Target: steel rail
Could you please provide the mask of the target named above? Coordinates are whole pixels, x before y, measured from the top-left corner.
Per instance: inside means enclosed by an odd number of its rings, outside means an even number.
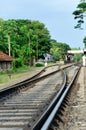
[[[6,96],[8,94],[10,94],[10,92],[14,92],[15,91],[19,89],[17,88],[22,88],[23,86],[23,88],[28,86],[26,85],[29,85],[33,83],[35,83],[47,77],[52,75],[53,74],[58,73],[56,72],[62,71],[60,69],[55,71],[54,71],[41,77],[40,77],[33,79],[25,81],[23,81],[21,82],[8,87],[0,90],[0,98],[5,95]]]
[[[64,93],[61,93],[59,100],[57,101],[57,105],[55,102],[55,104],[52,102],[51,104],[53,105],[54,104],[54,107],[51,113],[48,115],[46,111],[45,116],[44,120],[42,116],[41,118],[33,128],[32,130],[47,130],[49,127],[54,118],[60,107],[63,101],[70,90],[78,74],[81,67],[79,67],[79,68],[72,79],[69,85],[65,87],[62,88],[64,88],[62,92]]]
[[[40,130],[43,124],[47,118],[50,114],[56,104],[60,98],[65,88],[67,76],[65,72],[66,71],[63,71],[64,77],[63,85],[62,86],[60,90],[55,97],[47,109],[38,121],[34,126],[32,129],[33,130]]]
[[[60,69],[57,70],[52,72],[41,77],[38,77],[34,79],[35,78],[31,78],[27,80],[25,80],[16,84],[10,86],[6,88],[0,90],[0,98],[4,96],[9,95],[11,93],[13,93],[19,89],[22,88],[26,87],[34,82],[34,83],[38,82],[38,81],[43,79],[47,77],[52,75],[53,74],[57,73],[58,72],[62,70]],[[65,69],[73,65],[70,65],[63,68],[64,69]]]
[[[27,85],[28,85],[34,82],[38,82],[40,80],[47,77],[47,76],[49,76],[61,70],[57,70],[56,72],[55,71],[41,77],[38,77],[46,68],[48,68],[48,67],[43,68],[44,69],[39,72],[40,72],[33,76],[34,76],[25,80],[15,84],[8,87],[7,88],[4,88],[0,90],[0,99],[2,96],[5,96],[11,93],[10,92],[13,92],[19,89],[18,88],[22,88],[23,87],[24,88],[24,86],[27,87]],[[49,66],[50,67],[50,66]]]
[[[60,107],[63,101],[71,88],[78,74],[79,70],[75,73],[75,74],[70,83],[66,88],[60,99],[56,105],[52,112],[49,116],[45,123],[40,130],[47,130],[49,127],[54,118]]]

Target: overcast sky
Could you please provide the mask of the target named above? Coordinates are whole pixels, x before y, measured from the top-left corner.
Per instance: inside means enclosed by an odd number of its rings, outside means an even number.
[[[85,35],[86,30],[78,30],[74,29],[74,27],[76,23],[75,19],[74,21],[74,15],[73,17],[72,13],[76,8],[76,7],[80,0],[0,0],[0,17],[4,19],[4,20],[13,19],[24,19],[37,20],[45,24],[45,25],[48,29],[50,33],[52,39],[54,39],[58,41],[59,42],[61,42],[69,44],[71,48],[80,47],[82,50],[83,46],[83,39],[86,35]]]

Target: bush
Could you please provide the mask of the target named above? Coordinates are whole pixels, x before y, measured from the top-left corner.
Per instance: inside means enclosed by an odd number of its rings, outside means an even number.
[[[44,65],[44,63],[40,62],[38,62],[34,65],[37,67],[43,67]]]
[[[22,59],[20,58],[18,58],[13,61],[13,66],[14,68],[18,68],[22,66]]]

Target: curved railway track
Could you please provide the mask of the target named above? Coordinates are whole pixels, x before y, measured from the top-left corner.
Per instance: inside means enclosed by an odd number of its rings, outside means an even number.
[[[71,77],[71,73],[69,78],[69,76],[68,75],[68,80],[66,83],[67,75],[65,75],[65,81],[62,87],[58,93],[57,94],[53,101],[50,105],[46,111],[41,117],[32,129],[33,130],[56,130],[61,126],[60,123],[64,123],[64,122],[61,116],[65,115],[63,114],[65,110],[67,105],[68,105],[68,100],[70,91],[72,87],[77,76],[80,69],[80,66],[79,68],[75,68],[73,73]],[[62,127],[59,129],[62,130]],[[70,74],[70,71],[69,72]]]
[[[46,75],[42,73],[43,74],[38,77],[34,77],[34,79],[25,80],[25,81],[9,87],[9,88],[1,90],[0,93],[0,130],[28,130],[33,129],[32,126],[36,123],[39,118],[48,107],[49,104],[56,94],[56,93],[60,91],[61,84],[63,83],[63,72],[59,70],[58,71],[56,67],[56,70],[52,71],[51,73],[47,74]],[[73,67],[75,68],[74,65]],[[65,69],[67,68],[66,66]],[[67,71],[69,72],[68,69]],[[39,130],[41,129],[36,129]],[[72,67],[71,68],[72,70]]]

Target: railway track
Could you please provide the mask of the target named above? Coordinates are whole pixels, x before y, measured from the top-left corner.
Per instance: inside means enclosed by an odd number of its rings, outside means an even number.
[[[71,89],[73,89],[72,92],[71,99],[70,108],[71,112],[69,112],[68,117],[68,121],[65,126],[67,126],[63,129],[66,130],[86,130],[86,115],[85,117],[86,113],[86,99],[85,95],[86,96],[85,92],[86,88],[86,67],[81,67],[80,74],[76,83],[76,85]]]
[[[49,104],[56,94],[56,93],[60,91],[61,84],[63,83],[63,72],[61,72],[57,70],[53,71],[49,74],[44,75],[42,72],[43,75],[41,75],[37,78],[32,79],[28,80],[25,81],[9,87],[9,88],[1,90],[0,93],[0,126],[0,130],[22,130],[26,129],[28,130],[32,129],[32,126],[36,123],[39,118],[48,107]],[[47,80],[46,78],[47,76]],[[39,130],[38,128],[37,130]]]
[[[68,105],[68,102],[70,90],[71,90],[75,80],[77,76],[80,69],[80,66],[79,68],[75,68],[74,74],[72,76],[70,75],[71,78],[68,78],[68,80],[66,83],[67,75],[65,75],[65,81],[62,87],[55,97],[53,101],[50,105],[46,111],[41,117],[32,129],[33,130],[63,130],[65,129],[60,126],[62,125],[63,127],[62,123],[64,124],[65,121],[63,120],[65,120],[63,116],[67,105]]]

